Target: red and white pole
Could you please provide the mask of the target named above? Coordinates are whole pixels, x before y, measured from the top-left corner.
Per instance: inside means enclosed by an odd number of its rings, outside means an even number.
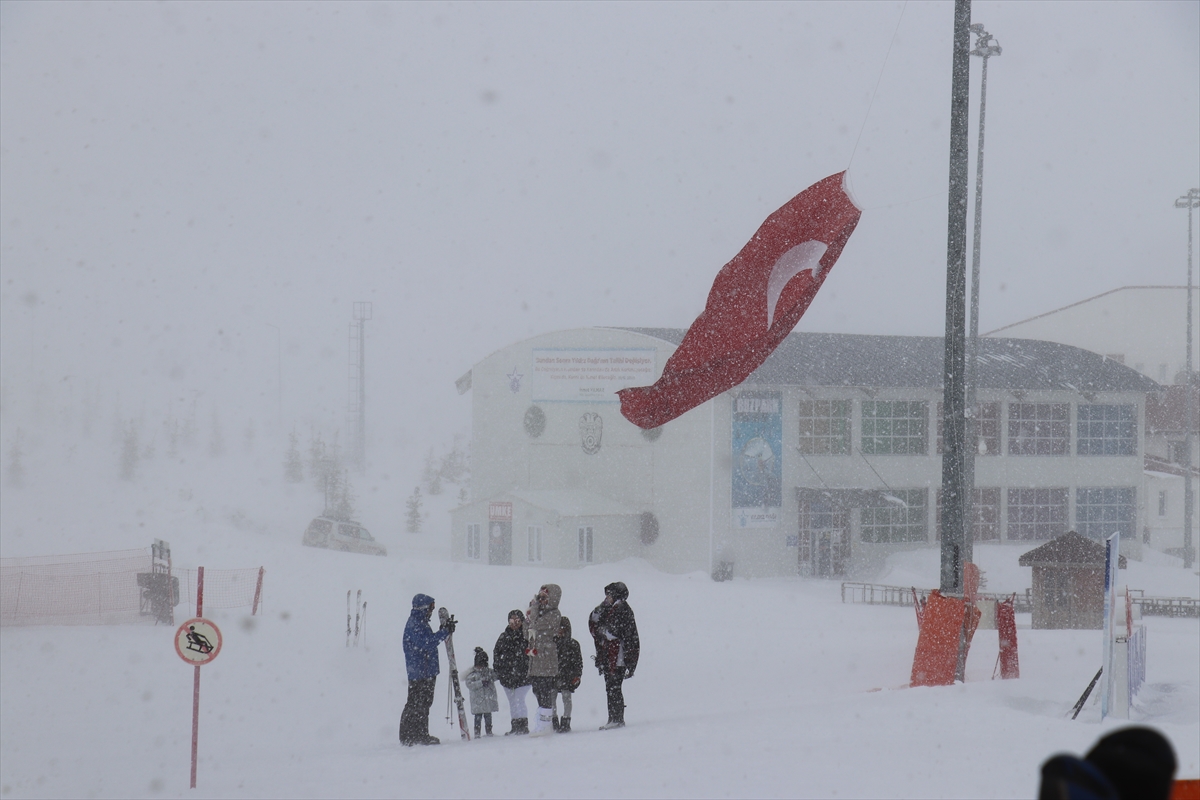
[[[190,788],[196,788],[197,782],[198,728],[200,677],[200,666],[196,665],[194,670],[193,718],[192,725]],[[200,619],[203,615],[203,601],[204,567],[200,566],[197,571],[197,595],[195,616]]]

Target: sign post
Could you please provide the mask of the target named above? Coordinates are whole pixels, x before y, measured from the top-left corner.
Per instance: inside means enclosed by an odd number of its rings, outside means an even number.
[[[203,595],[204,567],[198,567],[196,616],[180,625],[175,634],[175,648],[177,653],[185,662],[194,666],[193,704],[190,788],[196,788],[197,776],[198,732],[200,667],[214,660],[221,650],[223,640],[219,628],[211,621],[203,618]]]

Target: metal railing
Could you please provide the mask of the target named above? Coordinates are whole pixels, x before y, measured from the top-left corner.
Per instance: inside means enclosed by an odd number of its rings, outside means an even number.
[[[931,590],[912,587],[855,582],[841,582],[841,602],[878,605],[913,606],[914,594],[923,605]],[[1186,617],[1200,617],[1200,600],[1188,597],[1145,597],[1144,590],[1130,589],[1131,603],[1139,608],[1144,616]],[[1015,593],[1014,613],[1032,613],[1032,589],[1027,589],[1022,593]],[[979,593],[978,598],[983,600],[1006,601],[1013,594]]]
[[[842,602],[882,605],[912,606],[915,592],[918,599],[924,604],[931,590],[911,587],[854,582],[842,582],[841,587]],[[1031,613],[1032,609],[1031,589],[1026,589],[1024,593],[1015,593],[1014,613]],[[977,593],[978,600],[991,600],[999,602],[1008,600],[1014,594]]]

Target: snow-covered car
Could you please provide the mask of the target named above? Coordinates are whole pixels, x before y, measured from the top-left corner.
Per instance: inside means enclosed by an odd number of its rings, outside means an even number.
[[[317,517],[310,523],[303,536],[302,543],[307,546],[374,555],[386,556],[387,552],[385,546],[375,541],[369,532],[357,522],[346,520],[338,520],[327,517]]]

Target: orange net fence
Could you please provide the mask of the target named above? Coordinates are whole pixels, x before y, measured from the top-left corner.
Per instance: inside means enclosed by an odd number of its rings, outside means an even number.
[[[0,559],[0,626],[116,624],[144,624],[173,622],[176,616],[195,614],[197,569],[170,569],[149,548],[97,553]],[[226,609],[247,607],[256,614],[261,604],[263,568],[243,569],[205,569],[204,607]]]

